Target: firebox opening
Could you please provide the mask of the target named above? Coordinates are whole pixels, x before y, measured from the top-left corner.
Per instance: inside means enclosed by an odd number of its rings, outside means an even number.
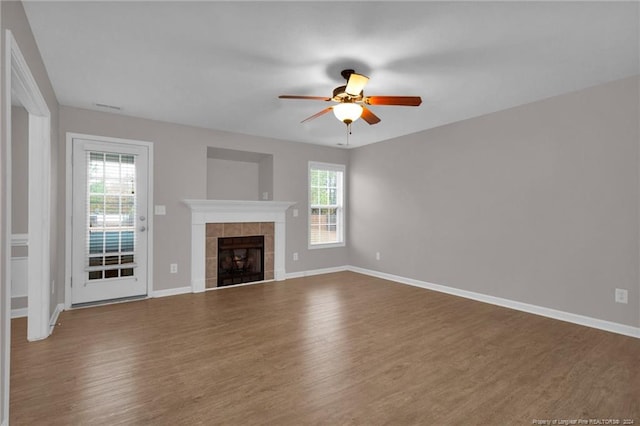
[[[217,283],[218,287],[264,280],[264,235],[259,236],[231,237],[218,239],[218,276]]]

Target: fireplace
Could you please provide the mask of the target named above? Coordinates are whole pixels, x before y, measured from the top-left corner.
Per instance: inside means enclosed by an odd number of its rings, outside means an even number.
[[[264,235],[259,236],[228,237],[218,239],[218,251],[217,255],[218,263],[218,270],[217,287],[264,280]]]
[[[268,281],[274,279],[274,222],[253,222],[231,223],[206,223],[206,248],[205,252],[206,266],[206,288],[213,288],[264,280]]]
[[[285,279],[285,252],[286,230],[285,223],[286,211],[295,202],[279,201],[212,200],[183,200],[191,211],[191,288],[194,293],[217,288],[218,255],[217,244],[219,238],[246,236],[264,235],[264,261],[263,265],[265,281]]]

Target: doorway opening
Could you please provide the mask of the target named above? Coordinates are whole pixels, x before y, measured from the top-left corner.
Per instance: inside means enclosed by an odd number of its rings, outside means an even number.
[[[50,323],[50,298],[53,286],[51,279],[51,251],[50,246],[51,224],[51,187],[53,180],[51,176],[51,134],[50,111],[11,32],[7,30],[6,35],[6,91],[7,105],[16,105],[24,108],[28,114],[28,180],[26,197],[28,201],[27,238],[28,249],[27,258],[27,316],[28,320],[27,339],[31,341],[43,339],[49,336],[52,330]],[[11,180],[11,126],[12,118],[11,107],[5,113],[7,132],[4,139],[7,140],[5,166],[7,171],[6,192],[9,198],[14,190],[22,190]],[[3,225],[7,235],[11,235],[14,220],[8,208]],[[5,278],[6,291],[10,292],[11,270],[7,268]],[[9,266],[11,252],[10,239],[7,239],[6,256],[5,261]]]
[[[9,408],[9,384],[11,337],[11,288],[12,274],[11,269],[12,235],[13,223],[10,202],[13,190],[11,153],[12,137],[12,105],[23,107],[28,114],[28,176],[27,193],[28,203],[27,236],[28,252],[26,257],[27,267],[26,287],[27,295],[27,337],[29,341],[41,340],[49,336],[52,332],[50,298],[54,285],[50,278],[51,274],[51,190],[55,180],[51,178],[51,123],[50,112],[42,94],[11,31],[7,29],[5,36],[4,100],[6,108],[2,118],[5,122],[3,174],[3,191],[6,197],[2,206],[2,262],[4,266],[4,274],[1,279],[6,303],[4,307],[4,319],[5,328],[2,332],[2,372],[4,396],[3,413],[8,416]]]

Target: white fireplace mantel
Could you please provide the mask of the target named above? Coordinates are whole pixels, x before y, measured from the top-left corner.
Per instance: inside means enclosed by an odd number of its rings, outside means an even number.
[[[297,203],[285,201],[214,200],[196,200],[190,199],[183,202],[188,205],[192,212],[191,229],[191,285],[193,293],[205,291],[206,277],[206,223],[274,222],[274,279],[283,281],[285,277],[285,230],[286,209]]]

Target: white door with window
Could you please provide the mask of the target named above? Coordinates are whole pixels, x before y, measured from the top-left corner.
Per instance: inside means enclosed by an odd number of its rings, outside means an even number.
[[[143,145],[74,138],[72,142],[72,172],[73,188],[71,304],[77,304],[142,296],[147,295],[149,230],[148,207],[149,179],[149,146]]]

